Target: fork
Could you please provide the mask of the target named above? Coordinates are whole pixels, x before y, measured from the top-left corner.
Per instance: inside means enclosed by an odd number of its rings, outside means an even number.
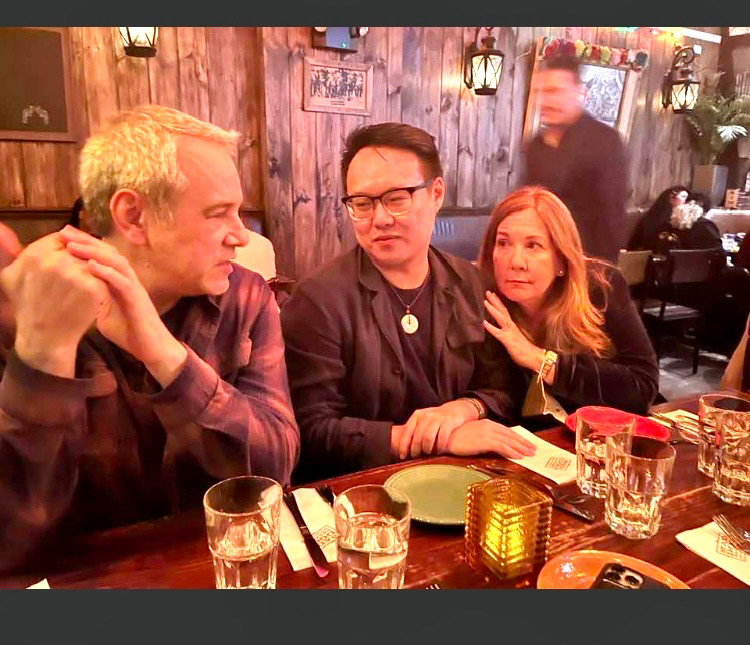
[[[424,588],[427,590],[438,590],[442,588],[436,583],[432,583],[426,587]]]
[[[724,514],[717,514],[712,518],[725,534],[732,545],[745,553],[750,554],[750,532],[741,529],[734,525]]]

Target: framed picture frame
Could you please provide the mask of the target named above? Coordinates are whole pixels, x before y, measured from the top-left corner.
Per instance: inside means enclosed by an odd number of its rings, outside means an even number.
[[[369,64],[321,60],[304,58],[304,78],[303,109],[307,111],[326,112],[368,116],[371,112],[373,85],[373,66]]]
[[[640,72],[629,68],[608,66],[589,61],[582,61],[580,67],[581,79],[585,87],[584,109],[595,118],[618,130],[626,141],[629,137],[632,119],[634,101],[640,77]],[[525,118],[523,138],[527,140],[535,134],[540,125],[540,111],[536,89],[535,76],[539,69],[541,61],[538,55],[542,45],[541,39],[537,46],[537,53],[532,74]]]
[[[0,27],[0,69],[4,70],[0,78],[0,96],[4,97],[0,103],[0,140],[59,141],[73,142],[77,140],[71,93],[70,46],[68,28],[40,27]]]

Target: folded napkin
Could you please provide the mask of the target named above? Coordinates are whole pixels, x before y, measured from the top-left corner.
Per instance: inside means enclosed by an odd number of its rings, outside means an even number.
[[[301,514],[311,533],[321,547],[328,562],[334,562],[337,556],[336,545],[336,534],[333,509],[313,488],[301,488],[293,491],[296,500]],[[313,566],[312,559],[306,547],[300,530],[286,504],[282,504],[281,517],[280,542],[292,566],[295,571]]]
[[[509,460],[531,470],[559,484],[565,484],[575,480],[577,471],[576,455],[566,450],[548,442],[520,426],[515,426],[510,429],[536,446],[536,453],[532,456],[528,456],[518,459]]]
[[[687,548],[740,580],[747,585],[750,585],[750,556],[735,548],[728,540],[725,534],[713,521],[712,522],[701,527],[683,532],[676,535],[676,539]]]
[[[49,583],[48,582],[46,578],[26,588],[29,589],[50,589]]]

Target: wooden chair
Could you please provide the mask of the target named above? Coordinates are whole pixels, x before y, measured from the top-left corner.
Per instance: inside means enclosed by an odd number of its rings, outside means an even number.
[[[650,330],[658,361],[660,357],[662,339],[668,329],[676,329],[683,338],[689,332],[693,342],[693,374],[697,373],[699,350],[706,319],[705,315],[711,308],[716,289],[717,278],[720,274],[722,257],[713,250],[671,250],[667,258],[663,271],[659,271],[654,278],[653,294],[658,301],[657,305],[645,307],[642,313],[645,323]],[[691,305],[679,304],[689,301]]]
[[[643,311],[643,303],[646,296],[647,288],[647,283],[652,252],[650,250],[634,251],[621,250],[618,257],[617,265],[624,277],[630,288],[631,296],[638,305],[639,312]]]

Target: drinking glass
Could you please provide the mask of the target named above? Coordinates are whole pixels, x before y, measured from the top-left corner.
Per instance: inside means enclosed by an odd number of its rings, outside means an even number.
[[[738,398],[716,402],[717,406],[726,406],[734,409],[724,409],[716,415],[714,478],[712,490],[723,502],[744,506],[750,506],[750,401]]]
[[[635,416],[616,409],[598,406],[587,406],[577,409],[576,414],[576,444],[577,466],[577,484],[582,492],[600,498],[604,498],[606,494],[606,474],[605,470],[606,452],[605,440],[608,436],[624,432],[632,434],[635,426]]]
[[[631,539],[649,538],[658,532],[662,513],[662,503],[666,494],[674,463],[676,451],[672,445],[655,439],[633,435],[627,432],[609,436],[606,440],[606,470],[607,476],[605,506],[605,521],[614,532]]]
[[[241,476],[224,480],[214,485],[205,493],[203,502],[206,520],[208,543],[213,559],[216,587],[220,589],[274,589],[276,585],[277,558],[279,543],[282,488],[279,483],[269,478],[254,476]]]
[[[714,477],[715,455],[715,433],[717,416],[724,410],[741,410],[744,405],[750,410],[750,397],[736,393],[720,392],[703,394],[699,399],[699,419],[700,423],[698,447],[698,459],[697,466],[699,471],[710,477]]]
[[[379,485],[363,485],[348,489],[337,496],[333,507],[337,534],[337,551],[339,587],[343,589],[400,589],[403,585],[411,515],[411,505],[409,499],[403,494]]]

